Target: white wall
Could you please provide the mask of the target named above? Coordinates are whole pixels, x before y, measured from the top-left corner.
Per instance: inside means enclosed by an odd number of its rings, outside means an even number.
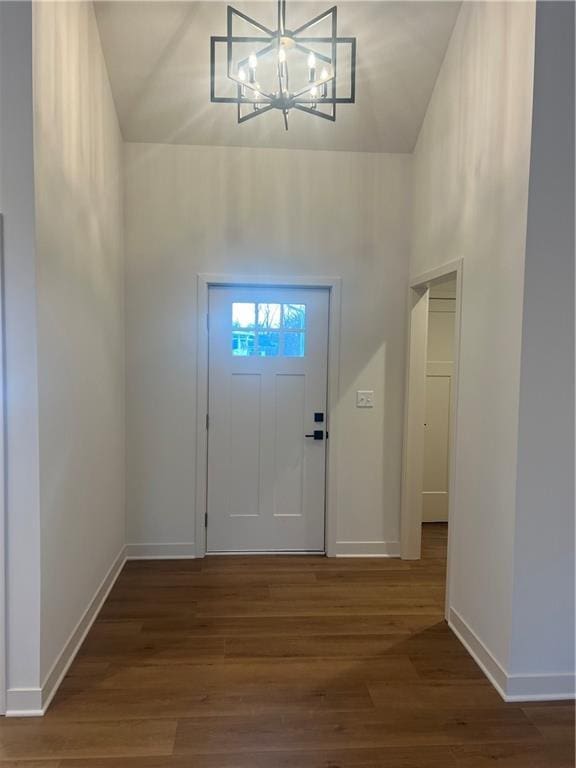
[[[43,2],[34,4],[35,175],[37,232],[38,363],[40,458],[42,597],[41,681],[45,678],[125,542],[124,474],[124,405],[123,228],[121,172],[122,143],[91,2]]]
[[[9,706],[18,708],[23,705],[21,692],[38,685],[40,661],[40,521],[36,288],[32,86],[32,4],[24,2],[0,3],[0,194],[5,227],[5,252],[4,256],[6,345],[6,432],[7,454],[6,478],[7,548],[6,580],[7,588],[7,685],[10,690]]]
[[[510,665],[512,674],[520,678],[528,672],[544,676],[539,682],[545,690],[574,691],[574,4],[561,2],[544,2],[537,5],[533,122],[524,295],[519,424],[518,483],[516,503],[516,534],[514,564],[513,620]],[[525,682],[514,679],[519,695]]]
[[[463,3],[417,144],[414,157],[414,197],[411,272],[413,276],[457,258],[464,258],[458,417],[456,443],[456,479],[450,595],[452,609],[497,666],[507,669],[510,651],[517,449],[524,262],[525,255],[532,100],[535,7],[533,3]]]
[[[398,542],[401,458],[405,305],[408,258],[410,156],[296,151],[126,144],[127,380],[127,499],[129,544],[193,543],[195,486],[196,276],[200,272],[284,275],[326,275],[343,277],[343,291],[339,420],[337,537],[340,551],[358,551],[364,541],[377,553]],[[376,407],[369,411],[355,409],[355,389],[375,389]]]

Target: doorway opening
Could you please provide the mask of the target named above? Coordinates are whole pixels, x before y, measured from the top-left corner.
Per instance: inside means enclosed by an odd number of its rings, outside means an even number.
[[[409,299],[409,346],[407,380],[404,456],[401,521],[401,556],[405,559],[420,559],[422,550],[422,531],[426,530],[426,541],[437,547],[447,547],[447,604],[450,581],[450,545],[454,520],[454,442],[457,414],[457,378],[459,353],[462,277],[462,262],[458,260],[412,281]]]

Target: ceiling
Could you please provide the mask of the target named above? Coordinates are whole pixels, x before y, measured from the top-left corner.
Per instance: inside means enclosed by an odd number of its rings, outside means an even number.
[[[123,136],[126,141],[206,145],[248,146],[381,152],[412,152],[459,8],[459,2],[409,2],[348,0],[338,3],[339,34],[358,38],[356,104],[339,106],[336,124],[298,112],[291,114],[289,131],[285,132],[281,114],[275,109],[242,125],[236,124],[236,105],[210,103],[209,92],[209,36],[226,34],[226,3],[216,1],[198,2],[99,1],[95,5],[101,39]],[[330,3],[287,1],[287,25],[293,28],[329,7]],[[276,0],[233,3],[238,9],[275,28]]]

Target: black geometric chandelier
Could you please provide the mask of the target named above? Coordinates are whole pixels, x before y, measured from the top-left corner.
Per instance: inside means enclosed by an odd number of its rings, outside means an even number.
[[[286,0],[278,0],[277,29],[273,30],[231,6],[227,7],[227,35],[211,37],[211,101],[217,103],[232,103],[237,105],[238,124],[275,109],[281,110],[287,131],[289,112],[294,109],[332,121],[336,121],[336,105],[355,103],[356,39],[351,37],[337,37],[337,6],[333,7],[293,30],[286,26]]]

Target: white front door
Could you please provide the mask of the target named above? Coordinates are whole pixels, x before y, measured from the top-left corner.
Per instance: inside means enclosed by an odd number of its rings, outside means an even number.
[[[329,293],[326,289],[214,287],[209,290],[209,399],[207,552],[272,551],[324,551],[327,373]]]

